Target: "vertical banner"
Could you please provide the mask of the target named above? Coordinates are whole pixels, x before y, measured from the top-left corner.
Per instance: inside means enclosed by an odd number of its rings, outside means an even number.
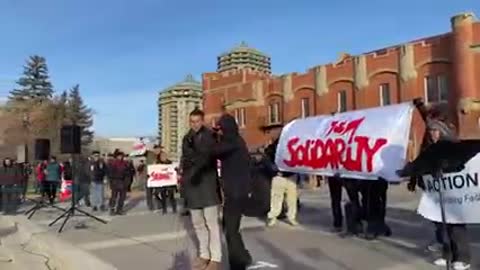
[[[341,113],[334,115],[310,117],[303,119],[294,120],[284,127],[281,134],[276,154],[276,163],[280,170],[298,173],[332,176],[336,174],[345,177],[374,180],[381,177],[389,181],[397,181],[402,180],[397,176],[396,171],[402,169],[405,164],[414,107],[410,102],[394,105]]]

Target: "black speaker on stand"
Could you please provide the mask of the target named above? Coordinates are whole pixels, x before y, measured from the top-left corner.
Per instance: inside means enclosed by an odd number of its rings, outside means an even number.
[[[48,139],[36,139],[35,142],[35,160],[41,161],[46,160],[48,160],[50,156],[50,140]]]
[[[50,155],[50,139],[35,139],[35,151],[34,155],[36,160],[42,162],[49,159]],[[44,186],[40,187],[41,193],[41,197],[40,201],[29,199],[28,200],[36,204],[30,209],[25,212],[25,215],[28,215],[28,219],[31,219],[36,212],[38,210],[42,208],[51,207],[59,210],[66,211],[66,209],[57,206],[53,204],[49,204],[45,202],[44,193]]]
[[[72,171],[73,175],[72,180],[72,188],[71,205],[69,209],[65,210],[63,214],[58,217],[49,224],[49,226],[53,226],[56,223],[63,218],[64,219],[58,231],[60,233],[62,232],[65,225],[70,218],[76,215],[76,211],[99,222],[106,224],[106,221],[95,216],[83,210],[79,209],[76,205],[77,196],[78,188],[77,189],[78,181],[78,175],[77,170],[81,169],[83,168],[79,168],[80,161],[81,147],[81,128],[76,125],[69,125],[67,126],[63,126],[60,133],[61,141],[61,154],[70,154],[72,159]]]

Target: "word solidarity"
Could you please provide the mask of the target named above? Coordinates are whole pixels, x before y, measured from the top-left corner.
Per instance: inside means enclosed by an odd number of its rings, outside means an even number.
[[[314,169],[322,169],[326,168],[337,169],[342,168],[354,172],[372,172],[375,156],[389,141],[385,138],[372,138],[368,136],[357,135],[358,130],[364,121],[364,117],[349,121],[334,121],[330,122],[329,128],[323,138],[301,140],[299,137],[294,137],[288,140],[287,144],[288,158],[283,160],[286,165],[290,167],[304,166]]]

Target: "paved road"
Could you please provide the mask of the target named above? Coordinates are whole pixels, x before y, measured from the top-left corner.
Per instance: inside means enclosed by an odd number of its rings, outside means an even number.
[[[389,197],[388,222],[395,233],[392,237],[370,242],[359,239],[343,239],[328,232],[331,224],[328,191],[324,188],[317,191],[304,191],[302,195],[303,206],[298,219],[302,225],[296,228],[281,223],[276,228],[266,229],[261,220],[246,218],[243,225],[244,237],[247,245],[257,262],[257,266],[251,269],[293,269],[304,270],[317,269],[340,270],[381,270],[438,269],[429,263],[434,257],[424,251],[425,244],[433,237],[432,225],[414,213],[418,200],[418,194],[407,193],[404,186],[396,186],[389,189]],[[142,198],[137,196],[129,201],[129,211],[126,216],[112,217],[101,215],[109,222],[106,226],[78,216],[68,223],[66,231],[58,236],[115,265],[121,270],[188,269],[188,258],[194,255],[194,245],[190,235],[183,229],[188,226],[188,220],[172,214],[164,216],[158,213],[149,213]],[[59,213],[52,210],[42,210],[32,219],[40,224],[45,225]],[[472,228],[472,254],[480,254],[480,229]],[[85,224],[84,228],[74,228],[79,224]],[[480,270],[480,263],[477,259],[475,263]]]

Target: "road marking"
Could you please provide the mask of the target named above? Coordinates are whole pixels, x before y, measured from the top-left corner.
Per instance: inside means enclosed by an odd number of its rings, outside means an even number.
[[[248,267],[247,269],[253,269],[270,268],[278,268],[278,265],[273,264],[268,262],[262,261],[258,261],[253,265]]]

